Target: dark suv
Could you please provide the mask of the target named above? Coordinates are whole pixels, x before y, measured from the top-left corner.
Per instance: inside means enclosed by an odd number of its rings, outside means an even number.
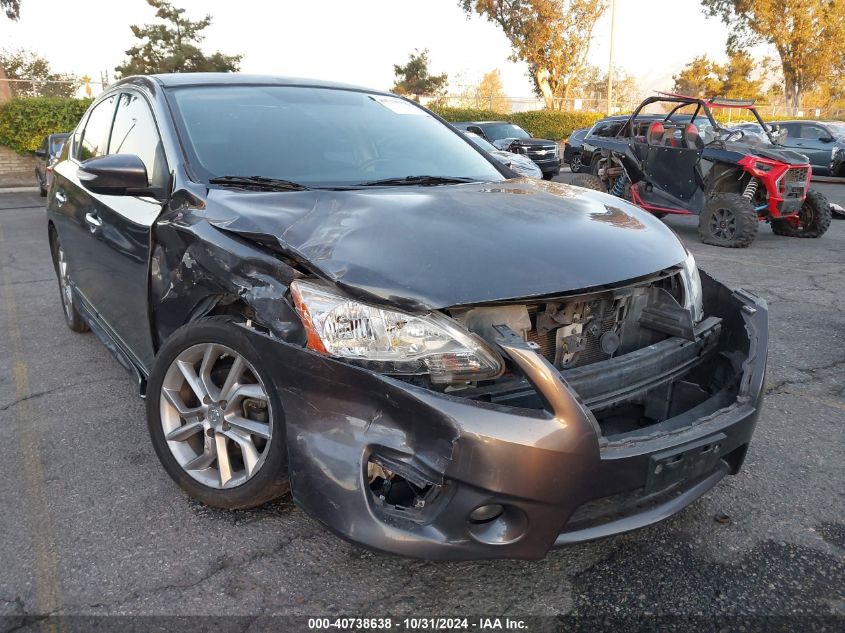
[[[153,447],[166,472],[191,496],[215,507],[250,508],[290,492],[295,503],[338,534],[372,548],[423,558],[539,558],[553,546],[585,541],[649,525],[681,510],[742,465],[760,409],[767,351],[766,302],[699,273],[694,258],[666,225],[628,202],[591,190],[519,177],[420,105],[388,93],[298,78],[201,73],[128,78],[110,86],[88,109],[57,165],[47,205],[47,228],[66,322],[76,333],[91,329],[137,378]],[[132,432],[115,423],[109,433]]]
[[[463,122],[454,124],[458,129],[475,133],[492,143],[500,149],[526,155],[537,164],[543,174],[543,178],[548,180],[559,174],[561,163],[558,153],[557,143],[553,140],[533,138],[530,134],[517,125],[503,121],[484,121],[482,122]]]

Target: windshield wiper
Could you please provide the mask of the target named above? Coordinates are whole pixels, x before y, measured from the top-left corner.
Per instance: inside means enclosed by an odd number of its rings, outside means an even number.
[[[259,176],[222,176],[209,179],[208,183],[247,189],[273,191],[301,191],[308,190],[308,187],[288,180],[271,178]]]
[[[359,184],[355,186],[408,186],[419,185],[428,186],[432,185],[455,184],[473,182],[478,179],[463,177],[455,177],[422,175],[390,178],[368,181]]]

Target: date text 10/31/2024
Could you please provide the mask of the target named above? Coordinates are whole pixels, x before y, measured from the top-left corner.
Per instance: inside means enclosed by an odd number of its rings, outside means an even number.
[[[463,631],[472,630],[483,631],[506,630],[527,630],[527,625],[525,621],[517,618],[483,617],[468,618],[464,617],[449,618],[443,617],[407,617],[403,618],[379,617],[370,618],[356,617],[339,618],[308,618],[308,626],[309,630],[388,630],[392,629],[409,631],[424,630],[454,630]]]

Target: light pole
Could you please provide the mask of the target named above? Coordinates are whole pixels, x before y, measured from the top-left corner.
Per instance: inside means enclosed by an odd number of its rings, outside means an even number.
[[[609,116],[613,114],[612,110],[613,98],[613,70],[614,50],[615,28],[615,14],[616,0],[611,0],[611,23],[610,48],[607,87],[607,115]]]

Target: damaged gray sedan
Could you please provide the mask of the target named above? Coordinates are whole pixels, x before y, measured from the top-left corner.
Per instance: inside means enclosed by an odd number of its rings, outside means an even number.
[[[767,350],[767,310],[764,301],[742,290],[732,291],[698,270],[692,256],[661,222],[615,196],[519,177],[427,110],[390,94],[322,82],[238,75],[192,74],[127,78],[96,99],[66,145],[48,198],[48,230],[66,321],[74,331],[92,330],[138,379],[155,451],[168,474],[190,495],[210,505],[229,509],[253,507],[290,492],[297,505],[347,540],[387,552],[434,559],[540,558],[552,547],[607,536],[655,523],[685,507],[743,464],[761,405]]]

